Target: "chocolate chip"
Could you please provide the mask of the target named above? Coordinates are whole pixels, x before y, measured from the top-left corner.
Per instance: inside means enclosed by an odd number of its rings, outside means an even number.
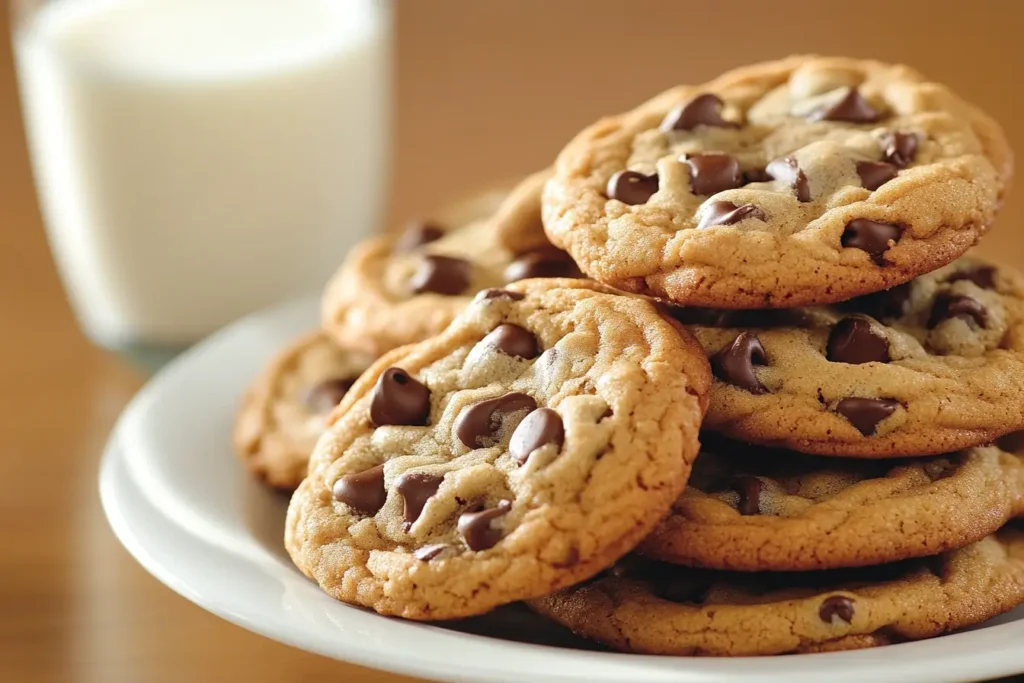
[[[484,338],[482,343],[493,347],[509,356],[526,359],[536,358],[540,353],[539,343],[535,335],[523,328],[517,325],[506,323],[498,326]]]
[[[428,243],[432,242],[442,237],[445,233],[444,229],[434,224],[423,222],[410,224],[396,241],[394,247],[394,252],[406,252]]]
[[[887,162],[863,161],[856,162],[856,170],[861,180],[862,186],[868,190],[873,191],[897,176],[897,167]]]
[[[620,171],[612,176],[609,180],[606,189],[606,193],[609,198],[617,200],[629,205],[645,204],[659,189],[659,179],[657,174],[647,175],[632,171]]]
[[[553,247],[548,247],[523,254],[507,266],[504,272],[505,282],[509,283],[530,278],[582,278],[583,274],[568,253]]]
[[[386,370],[379,378],[375,386],[370,407],[370,418],[374,426],[395,425],[426,426],[430,412],[430,390],[403,370],[399,368],[393,367]]]
[[[418,519],[428,499],[436,493],[444,478],[443,476],[424,473],[409,472],[401,475],[395,482],[394,487],[404,499],[403,517],[406,530]]]
[[[670,111],[660,126],[661,130],[666,132],[674,130],[691,130],[701,125],[715,127],[737,128],[737,124],[724,120],[721,115],[723,103],[719,97],[713,94],[704,93]]]
[[[427,562],[435,558],[450,546],[443,544],[432,544],[416,549],[413,554],[416,560]]]
[[[806,175],[799,167],[798,160],[791,156],[771,161],[765,170],[773,179],[788,184],[794,191],[799,202],[811,202],[811,195]]]
[[[762,394],[767,393],[767,389],[760,383],[754,371],[754,365],[767,365],[766,353],[759,339],[753,334],[749,332],[742,332],[727,346],[714,355],[711,360],[712,368],[715,376],[728,383],[739,387],[753,394]]]
[[[949,277],[946,281],[951,282],[965,280],[969,280],[982,289],[995,289],[995,277],[996,269],[991,266],[979,266],[969,270],[958,272]]]
[[[473,301],[479,302],[487,300],[492,300],[503,299],[513,301],[520,301],[524,299],[525,295],[521,293],[503,289],[495,288],[489,288],[479,292]]]
[[[502,538],[502,532],[491,527],[492,521],[505,515],[511,510],[511,501],[501,500],[496,507],[475,512],[468,512],[460,515],[457,526],[460,533],[464,538],[470,550],[477,551],[492,548]]]
[[[828,361],[852,364],[861,364],[871,362],[889,363],[890,359],[889,343],[885,335],[875,329],[868,319],[857,317],[848,317],[842,319],[833,326],[827,342],[826,355]]]
[[[344,396],[354,383],[356,378],[347,377],[345,378],[333,378],[325,380],[307,390],[303,396],[303,402],[310,409],[317,413],[327,413],[340,403]]]
[[[773,179],[766,169],[751,169],[743,172],[743,176],[744,184],[759,182],[768,182]]]
[[[894,131],[886,134],[881,141],[883,152],[883,159],[899,168],[906,168],[915,158],[919,143],[917,135],[898,132]]]
[[[342,476],[335,484],[333,488],[333,497],[357,511],[369,515],[374,514],[382,508],[386,500],[386,493],[384,487],[384,465],[382,464],[361,472]]]
[[[548,408],[540,408],[527,415],[514,431],[510,440],[509,450],[511,457],[521,465],[525,463],[532,452],[549,443],[554,443],[560,449],[564,441],[564,425],[557,412]]]
[[[709,202],[705,207],[700,221],[696,228],[702,228],[720,225],[732,225],[747,218],[753,218],[763,221],[767,219],[761,209],[750,203],[739,205],[726,201]]]
[[[878,320],[898,318],[902,316],[910,295],[910,289],[909,282],[889,289],[857,297],[837,305],[845,310],[864,313]]]
[[[962,295],[953,295],[946,293],[940,293],[935,298],[927,325],[930,330],[945,320],[955,318],[960,318],[966,321],[971,322],[982,328],[986,327],[987,317],[987,310],[983,305],[973,298]]]
[[[690,185],[693,193],[699,195],[712,195],[725,190],[737,188],[743,185],[743,180],[738,161],[730,155],[713,153],[689,155],[684,161],[690,168]]]
[[[455,422],[456,435],[463,444],[472,449],[493,446],[498,438],[505,416],[524,411],[531,412],[537,408],[536,401],[527,394],[515,392],[491,399],[484,400],[473,404],[462,411]]]
[[[879,422],[891,415],[899,405],[898,401],[891,399],[878,399],[852,397],[843,399],[837,404],[836,411],[844,417],[864,436],[873,435]]]
[[[466,291],[469,285],[472,267],[470,263],[462,259],[438,255],[425,255],[421,261],[419,266],[410,279],[409,283],[411,290],[415,293],[434,293],[452,296],[461,294]]]
[[[850,625],[854,615],[854,605],[853,600],[844,596],[830,596],[823,601],[819,609],[819,616],[823,622],[831,624],[836,617]]]
[[[808,120],[813,121],[825,120],[830,121],[839,121],[855,123],[870,123],[876,121],[880,118],[880,114],[859,92],[857,88],[850,88],[846,94],[834,104],[817,109],[808,116]]]
[[[741,476],[736,478],[733,484],[733,488],[739,494],[738,506],[738,510],[741,515],[756,515],[760,514],[760,499],[763,487],[761,480],[753,476]]]
[[[878,265],[885,265],[884,253],[890,248],[890,242],[896,243],[902,235],[904,228],[900,225],[876,222],[866,219],[854,219],[847,224],[844,232],[841,237],[841,243],[843,247],[860,249],[870,254]]]

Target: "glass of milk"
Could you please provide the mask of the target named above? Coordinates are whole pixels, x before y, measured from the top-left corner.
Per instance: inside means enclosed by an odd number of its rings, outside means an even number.
[[[136,355],[171,355],[233,319],[274,302],[319,289],[352,245],[376,229],[382,213],[389,159],[391,18],[388,0],[14,0],[14,42],[28,138],[39,197],[53,252],[74,308],[87,334],[99,345]]]

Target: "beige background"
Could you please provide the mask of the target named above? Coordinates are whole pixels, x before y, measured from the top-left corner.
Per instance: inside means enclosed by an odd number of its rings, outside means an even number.
[[[904,61],[947,83],[998,117],[1018,149],[1024,149],[1024,30],[1024,4],[1015,0],[941,3],[930,0],[861,0],[855,4],[807,1],[692,2],[640,0],[400,0],[397,4],[397,109],[392,221],[404,220],[475,187],[544,166],[573,132],[601,114],[619,111],[671,84],[703,80],[730,66],[796,52],[843,54]],[[27,165],[8,45],[0,55],[0,490],[0,679],[30,683],[46,681],[295,681],[410,681],[323,659],[257,637],[203,612],[147,576],[115,542],[99,511],[95,478],[99,452],[116,415],[143,381],[139,375],[88,344],[76,328],[50,260]],[[1018,236],[1024,216],[1024,197],[1011,198],[999,229],[981,247],[1024,267],[1024,243]]]

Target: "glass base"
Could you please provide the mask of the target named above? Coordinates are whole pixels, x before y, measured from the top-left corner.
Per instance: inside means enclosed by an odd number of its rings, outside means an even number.
[[[148,375],[152,375],[189,347],[187,346],[172,346],[150,345],[142,343],[135,343],[124,345],[112,345],[95,340],[98,345],[115,353],[129,362],[132,366]]]

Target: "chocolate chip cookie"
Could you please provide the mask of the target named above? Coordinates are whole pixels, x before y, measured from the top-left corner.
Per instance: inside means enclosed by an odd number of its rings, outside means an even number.
[[[398,346],[425,339],[443,330],[480,290],[531,277],[580,277],[581,273],[568,255],[547,243],[539,220],[539,206],[543,177],[531,176],[509,193],[493,192],[440,212],[440,221],[411,224],[402,235],[378,237],[354,248],[326,288],[322,303],[322,326],[340,343],[380,354]]]
[[[616,295],[586,280],[535,279],[481,292],[451,326],[435,338],[390,352],[358,380],[310,459],[310,473],[291,500],[286,529],[286,547],[297,566],[336,599],[411,619],[448,619],[482,613],[498,605],[545,594],[590,577],[629,551],[658,523],[681,493],[698,447],[697,434],[711,372],[696,340],[644,298]]]
[[[936,556],[865,568],[803,573],[744,573],[697,570],[631,557],[597,580],[529,603],[532,608],[583,635],[625,652],[672,655],[745,656],[858,649],[932,637],[984,621],[1024,602],[1024,531],[1008,527],[967,547]]]
[[[1024,426],[1024,279],[1017,271],[967,256],[950,265],[898,287],[828,307],[771,311],[716,312],[704,309],[675,309],[675,315],[690,326],[709,354],[716,379],[704,428],[742,441],[781,446],[802,452],[861,457],[895,457],[950,452],[987,442]]]
[[[783,308],[835,302],[893,286],[949,263],[968,249],[991,224],[1012,176],[1012,156],[999,125],[944,87],[906,67],[846,58],[795,57],[734,70],[705,85],[675,87],[626,114],[602,119],[579,134],[561,153],[543,199],[544,226],[553,243],[569,252],[587,275],[620,289],[665,298],[684,305],[729,308]]]
[[[704,439],[687,487],[664,522],[640,545],[640,553],[660,560],[704,568],[746,571],[786,571],[828,569],[879,564],[940,553],[975,542],[997,530],[1015,515],[1024,513],[1024,460],[992,446],[974,448],[952,454],[902,460],[851,460],[773,451],[736,442]]]
[[[303,336],[276,355],[245,395],[236,417],[233,436],[235,450],[247,468],[255,475],[274,487],[292,491],[306,475],[307,463],[317,440],[326,427],[327,417],[359,376],[374,361],[373,357],[365,353],[340,347],[323,332],[318,331]]]

